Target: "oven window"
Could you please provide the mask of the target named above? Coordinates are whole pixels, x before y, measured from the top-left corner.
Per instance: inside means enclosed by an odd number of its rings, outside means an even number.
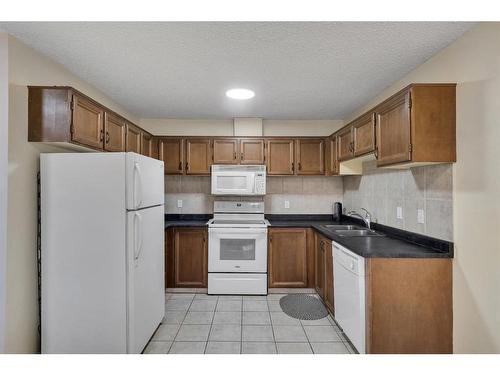
[[[220,260],[255,260],[256,239],[220,239]]]
[[[218,189],[229,190],[233,190],[235,189],[242,190],[246,189],[246,183],[247,179],[246,176],[236,176],[232,175],[234,176],[217,176],[217,187]]]

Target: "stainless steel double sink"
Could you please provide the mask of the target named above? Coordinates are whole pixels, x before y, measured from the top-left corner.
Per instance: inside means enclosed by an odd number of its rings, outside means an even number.
[[[327,224],[322,226],[323,228],[334,233],[335,234],[342,237],[370,237],[383,236],[385,235],[370,229],[355,225],[333,225]]]

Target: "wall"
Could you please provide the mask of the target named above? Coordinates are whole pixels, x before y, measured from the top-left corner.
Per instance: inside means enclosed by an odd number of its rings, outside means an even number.
[[[193,136],[199,135],[222,136],[234,136],[232,119],[213,120],[193,119],[141,119],[140,124],[144,129],[150,131],[152,134],[170,136],[176,135]],[[341,120],[267,120],[263,119],[263,130],[264,136],[328,136],[341,127],[345,123]]]
[[[450,241],[453,241],[453,224],[451,219],[453,207],[452,196],[452,164],[446,164],[414,168],[406,170],[391,170],[376,168],[373,162],[368,165],[364,164],[363,176],[350,176],[344,177],[344,209],[349,210],[355,210],[361,214],[361,207],[366,208],[372,215],[372,221],[414,232]],[[417,209],[424,210],[424,224],[417,222]],[[397,219],[397,206],[402,208],[402,219]]]
[[[500,22],[480,24],[466,33],[462,37],[386,90],[350,117],[349,121],[388,96],[412,82],[457,82],[457,162],[453,166],[453,240],[455,244],[455,254],[453,274],[454,306],[454,351],[458,353],[500,353],[500,294],[498,290],[500,283],[500,169],[497,164],[500,153],[500,131],[498,110],[500,99]]]
[[[0,353],[4,353],[5,339],[5,313],[6,291],[6,276],[7,244],[6,235],[7,237],[7,187],[8,165],[8,38],[7,34],[0,31]]]
[[[69,85],[74,87],[131,120],[137,122],[136,118],[94,88],[85,83],[62,67],[34,51],[9,35],[8,45],[9,51],[9,119],[8,180],[7,265],[6,342],[5,351],[13,353],[33,353],[39,350],[37,325],[38,324],[36,249],[37,211],[37,189],[36,180],[40,152],[63,151],[54,147],[39,145],[27,142],[27,120],[28,94],[27,85]]]
[[[269,214],[285,213],[292,214],[302,214],[306,213],[327,214],[332,213],[332,204],[336,201],[342,201],[342,177],[307,176],[307,177],[296,176],[292,177],[267,177],[267,193],[265,197],[265,212]],[[180,176],[165,176],[165,190],[166,212],[170,214],[196,214],[203,213],[208,214],[213,212],[213,202],[215,198],[210,193],[210,177]],[[177,207],[177,200],[183,200],[183,208]],[[289,201],[290,207],[286,210],[284,205],[285,200]]]

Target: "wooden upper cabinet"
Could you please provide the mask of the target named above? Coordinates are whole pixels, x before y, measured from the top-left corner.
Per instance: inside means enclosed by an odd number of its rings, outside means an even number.
[[[240,164],[265,164],[265,154],[264,150],[265,148],[265,144],[263,139],[240,139]]]
[[[339,171],[337,152],[337,136],[332,136],[327,138],[325,142],[326,143],[325,154],[325,167],[327,175],[338,175]]]
[[[151,144],[150,158],[151,157],[156,159],[160,159],[159,156],[159,139],[156,137],[152,137]]]
[[[398,164],[404,166],[413,166],[437,163],[456,162],[456,84],[412,84],[388,99],[375,108],[376,116],[378,165],[382,166]]]
[[[183,174],[184,170],[184,140],[180,138],[159,138],[159,159],[164,162],[164,170],[165,174]]]
[[[74,94],[72,101],[72,116],[71,137],[71,141],[77,143],[95,148],[102,149],[103,147],[104,136],[103,125],[104,109],[96,103],[84,97]]]
[[[267,174],[270,175],[293,175],[295,171],[294,158],[294,139],[269,139],[266,143],[266,152]]]
[[[141,143],[141,153],[146,156],[151,157],[152,149],[153,136],[151,134],[144,132],[142,132]]]
[[[238,164],[238,139],[213,139],[213,164]]]
[[[410,91],[405,91],[393,97],[376,108],[377,120],[377,143],[378,165],[383,165],[411,161],[411,132],[410,109]]]
[[[125,152],[126,130],[126,122],[121,118],[109,112],[105,112],[104,123],[104,134],[105,132],[104,150],[112,152]]]
[[[354,156],[359,156],[375,151],[375,112],[369,112],[358,119],[354,121],[353,128],[353,138]]]
[[[303,288],[307,287],[308,276],[307,273],[307,249],[306,236],[307,230],[304,228],[271,228],[269,231],[269,250],[268,255],[269,269],[269,287],[291,288],[295,287],[299,288]]]
[[[297,173],[299,175],[315,175],[324,174],[324,143],[323,139],[305,139],[298,139],[296,143],[296,151]]]
[[[134,125],[129,123],[127,123],[126,142],[126,151],[129,152],[134,152],[139,154],[141,153],[141,149],[142,135],[141,129]]]
[[[203,288],[207,287],[207,282],[208,272],[207,265],[208,261],[207,240],[207,230],[204,228],[174,228],[174,279],[175,287]]]
[[[338,132],[337,136],[338,158],[339,161],[342,161],[350,159],[354,156],[352,128],[351,126],[348,127]]]
[[[186,139],[186,174],[201,175],[206,175],[210,174],[211,158],[211,140],[204,138],[193,138],[191,139]]]

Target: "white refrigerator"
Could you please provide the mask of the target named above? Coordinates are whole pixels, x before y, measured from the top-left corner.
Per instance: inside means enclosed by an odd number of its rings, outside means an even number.
[[[62,153],[40,155],[41,222],[41,353],[141,353],[164,316],[164,183],[163,162],[133,153]]]

